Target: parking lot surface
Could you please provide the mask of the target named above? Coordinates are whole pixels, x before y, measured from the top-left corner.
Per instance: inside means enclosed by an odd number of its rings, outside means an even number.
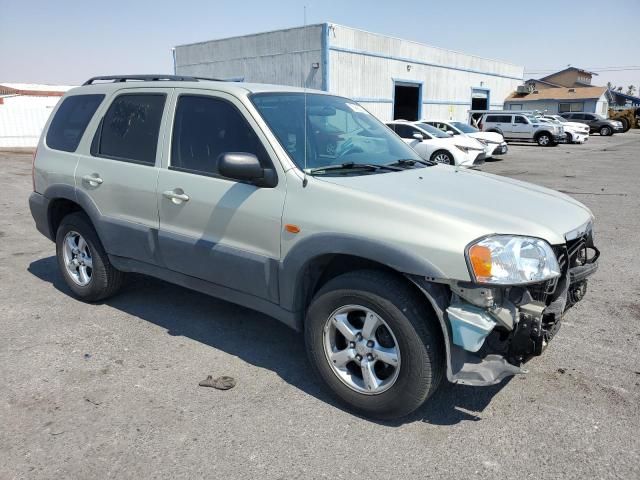
[[[480,169],[561,190],[585,203],[596,215],[595,239],[602,253],[600,269],[590,282],[587,298],[566,314],[561,330],[544,354],[528,363],[529,373],[493,387],[477,388],[444,384],[434,397],[412,416],[397,422],[378,422],[359,418],[337,406],[309,370],[302,336],[264,315],[163,282],[138,276],[131,278],[120,294],[102,304],[88,305],[72,298],[57,269],[54,245],[36,232],[26,203],[31,187],[31,155],[0,152],[0,478],[284,478],[439,478],[606,478],[637,479],[640,475],[640,180],[640,129],[611,137],[592,136],[585,145],[562,145],[552,149],[513,143],[504,159],[486,163]],[[197,386],[208,375],[232,375],[239,383],[227,392]]]

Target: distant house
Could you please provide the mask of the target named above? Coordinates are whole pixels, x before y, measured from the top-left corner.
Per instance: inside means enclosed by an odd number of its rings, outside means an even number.
[[[61,86],[15,83],[0,83],[0,148],[35,147],[45,124],[51,112],[61,97],[72,86]]]
[[[597,76],[597,73],[592,72],[574,67],[568,67],[568,68],[533,81],[542,82],[560,87],[588,87],[592,86],[592,80],[593,76]]]
[[[530,79],[526,81],[524,86],[520,87],[505,99],[504,108],[514,110],[535,110],[544,111],[551,114],[571,112],[584,112],[597,113],[607,117],[609,106],[612,100],[611,94],[606,87],[591,86],[592,78],[596,73],[574,67],[569,67],[556,73],[537,79]]]

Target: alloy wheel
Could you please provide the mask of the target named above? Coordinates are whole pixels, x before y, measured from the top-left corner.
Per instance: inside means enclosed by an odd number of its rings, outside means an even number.
[[[78,233],[74,231],[69,231],[65,236],[63,242],[63,259],[66,270],[73,282],[80,286],[87,286],[91,281],[93,268],[91,252],[87,243],[83,237]]]
[[[393,332],[383,318],[370,309],[360,305],[347,305],[336,310],[328,317],[323,330],[323,340],[325,356],[335,375],[349,388],[359,393],[370,395],[377,395],[391,388],[396,381],[400,370],[400,350]]]
[[[434,161],[438,163],[450,165],[451,164],[451,160],[448,154],[444,153],[440,153],[434,157]]]

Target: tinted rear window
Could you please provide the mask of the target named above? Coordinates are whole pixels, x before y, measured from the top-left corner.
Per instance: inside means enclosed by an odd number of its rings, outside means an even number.
[[[511,116],[509,115],[488,115],[486,118],[486,123],[510,123],[511,121]]]
[[[76,95],[65,98],[56,113],[49,127],[46,138],[46,143],[48,147],[52,149],[70,152],[74,152],[77,148],[87,126],[105,96],[101,94],[91,94],[89,95]]]
[[[155,161],[159,132],[166,96],[162,94],[124,94],[117,97],[110,106],[103,119],[101,130],[96,138],[97,145],[91,150],[93,154],[117,160],[130,161],[153,165]]]

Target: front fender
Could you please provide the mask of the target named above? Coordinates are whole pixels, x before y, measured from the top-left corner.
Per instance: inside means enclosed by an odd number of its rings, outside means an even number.
[[[355,235],[324,233],[312,235],[301,240],[293,246],[280,263],[279,277],[281,306],[288,310],[297,311],[304,307],[302,296],[298,294],[304,283],[303,279],[308,266],[316,259],[326,255],[349,255],[380,263],[403,274],[414,275],[434,279],[444,278],[444,274],[433,263],[426,259],[390,244]]]

